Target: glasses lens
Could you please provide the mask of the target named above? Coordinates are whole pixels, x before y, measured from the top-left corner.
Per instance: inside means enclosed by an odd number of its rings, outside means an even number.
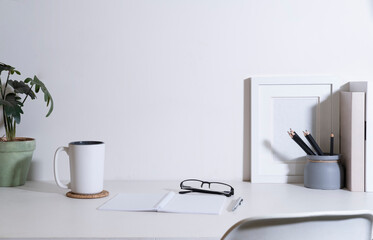
[[[202,187],[202,183],[203,183],[202,181],[194,180],[186,180],[188,181],[184,181],[183,184],[184,187],[196,189],[201,189]]]
[[[210,190],[215,191],[224,192],[228,192],[232,189],[228,186],[223,184],[217,183],[211,183],[210,188]]]

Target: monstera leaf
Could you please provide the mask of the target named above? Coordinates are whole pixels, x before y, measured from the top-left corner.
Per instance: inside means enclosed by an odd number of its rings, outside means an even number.
[[[10,70],[15,69],[9,65],[2,63],[0,63],[0,75],[2,71],[12,71]]]
[[[0,63],[0,75],[2,71],[8,71],[12,74],[16,73],[16,74],[20,75],[21,73],[13,67],[9,65],[2,63]]]
[[[33,99],[37,98],[36,97],[35,93],[32,90],[30,86],[22,81],[13,80],[9,80],[8,83],[11,87],[13,87],[15,93],[20,93],[28,95]]]
[[[31,86],[35,85],[35,92],[38,93],[40,89],[41,89],[44,94],[44,99],[46,103],[47,101],[47,105],[48,107],[50,103],[50,107],[48,112],[46,116],[47,117],[52,113],[53,109],[53,100],[49,92],[45,86],[37,77],[38,76],[34,76],[34,78],[28,78],[24,80],[24,83],[29,83]]]
[[[14,119],[17,124],[19,124],[21,119],[21,114],[23,114],[22,108],[21,108],[23,105],[21,101],[19,100],[22,98],[18,97],[15,93],[8,93],[3,101],[3,99],[0,99],[0,105],[3,105],[4,107],[4,111],[5,115]]]

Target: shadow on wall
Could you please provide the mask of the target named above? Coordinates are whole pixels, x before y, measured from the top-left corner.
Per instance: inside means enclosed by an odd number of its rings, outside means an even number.
[[[42,169],[41,162],[37,159],[33,158],[31,162],[30,167],[27,178],[27,180],[32,180],[36,179],[39,174],[40,176],[40,172]]]

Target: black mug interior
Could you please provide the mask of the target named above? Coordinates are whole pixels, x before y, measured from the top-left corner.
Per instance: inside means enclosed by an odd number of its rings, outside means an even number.
[[[104,142],[98,141],[74,141],[76,142],[71,142],[70,145],[95,145],[104,144]]]

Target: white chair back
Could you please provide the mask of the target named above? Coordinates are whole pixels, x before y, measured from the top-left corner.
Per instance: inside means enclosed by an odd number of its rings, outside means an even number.
[[[309,240],[372,240],[373,215],[371,211],[339,211],[337,212],[326,212],[304,213],[251,218],[245,219],[232,226],[223,236],[221,240]]]

